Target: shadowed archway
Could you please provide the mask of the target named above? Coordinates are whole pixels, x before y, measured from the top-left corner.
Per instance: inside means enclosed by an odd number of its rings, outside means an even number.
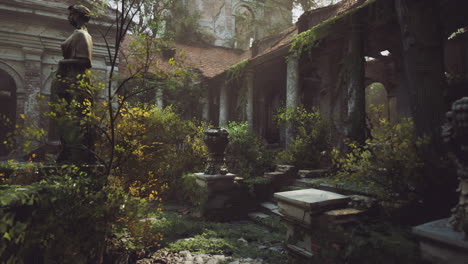
[[[5,71],[0,69],[0,156],[4,156],[8,155],[10,151],[9,147],[5,143],[9,134],[14,130],[16,122],[17,95],[16,97],[17,88],[14,79]]]

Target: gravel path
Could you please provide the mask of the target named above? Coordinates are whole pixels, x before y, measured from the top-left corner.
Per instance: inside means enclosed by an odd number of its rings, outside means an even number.
[[[188,251],[182,251],[178,253],[173,253],[165,251],[159,251],[150,258],[141,259],[137,261],[137,264],[216,264],[220,263],[235,264],[266,264],[260,259],[245,258],[237,259],[232,259],[223,255],[197,254],[193,254]]]

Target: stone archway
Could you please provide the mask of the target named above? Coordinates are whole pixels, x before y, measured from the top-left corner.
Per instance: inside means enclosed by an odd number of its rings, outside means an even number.
[[[5,142],[9,134],[13,132],[16,124],[17,114],[17,87],[16,83],[14,79],[9,73],[4,70],[0,69],[0,134],[0,156],[5,156],[9,154],[10,150],[8,146]]]
[[[393,123],[397,122],[396,113],[396,98],[393,96],[391,96],[391,91],[385,84],[378,82],[373,82],[366,86],[366,105],[367,125],[371,128],[378,128],[381,119],[385,119],[390,122]]]

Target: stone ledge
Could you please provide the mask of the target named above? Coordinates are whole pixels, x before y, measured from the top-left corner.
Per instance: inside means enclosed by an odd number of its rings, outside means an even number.
[[[465,250],[468,255],[468,241],[464,239],[464,234],[461,232],[457,232],[453,230],[448,225],[448,218],[439,220],[427,223],[414,227],[413,228],[413,233],[418,236],[425,239],[429,239],[435,241],[461,249]]]
[[[464,240],[464,234],[461,232],[455,232],[448,225],[448,219],[443,219],[424,224],[413,228],[413,233],[420,239],[419,243],[422,257],[432,263],[445,264],[466,264],[468,259],[468,241]]]
[[[300,190],[284,192],[279,192],[274,194],[274,197],[280,202],[288,203],[297,207],[314,211],[321,208],[325,208],[329,206],[333,207],[336,206],[344,206],[350,201],[350,197],[335,193],[316,189],[303,189],[305,190]]]

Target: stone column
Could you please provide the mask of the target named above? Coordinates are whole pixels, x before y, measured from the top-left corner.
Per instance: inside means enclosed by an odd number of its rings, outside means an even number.
[[[364,44],[362,20],[359,14],[352,17],[352,28],[348,42],[348,50],[346,55],[348,58],[346,65],[344,65],[346,71],[349,75],[348,80],[346,80],[347,102],[346,133],[347,137],[362,144],[364,143],[366,136],[366,122],[365,99],[365,75]]]
[[[254,71],[250,69],[246,72],[245,76],[246,94],[247,98],[246,103],[246,118],[248,123],[248,127],[249,131],[253,132],[254,120],[254,106],[253,108],[254,100]]]
[[[229,106],[228,101],[228,96],[227,85],[224,83],[221,84],[219,99],[219,127],[227,126],[228,122],[228,110]]]
[[[25,97],[24,113],[29,119],[33,120],[35,125],[39,125],[40,118],[39,113],[37,97],[41,90],[41,64],[43,49],[23,48],[25,59],[24,65],[25,67],[25,76],[24,78],[26,99]]]
[[[161,86],[159,84],[158,87],[156,89],[156,97],[155,95],[156,102],[155,102],[157,107],[162,109],[164,107],[163,98],[163,91]]]
[[[287,59],[287,70],[286,93],[286,109],[296,109],[299,105],[299,62],[297,57],[292,56]],[[289,123],[286,128],[286,147],[288,147],[294,137],[294,129]]]
[[[209,115],[209,98],[205,97],[203,98],[201,98],[200,102],[202,106],[202,120],[205,121],[209,121],[210,116]]]

